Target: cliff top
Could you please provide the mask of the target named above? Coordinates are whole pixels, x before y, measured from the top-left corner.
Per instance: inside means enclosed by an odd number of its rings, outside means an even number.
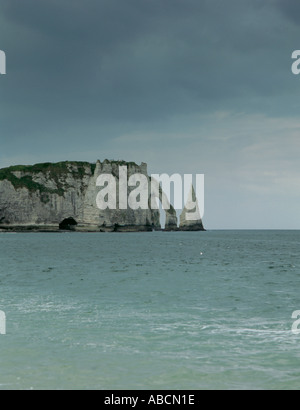
[[[64,190],[61,182],[61,178],[71,173],[74,178],[82,178],[86,173],[87,169],[91,175],[93,175],[96,167],[96,163],[83,162],[77,161],[63,161],[65,162],[51,163],[40,163],[33,165],[16,165],[0,169],[0,181],[8,180],[13,185],[15,189],[22,188],[26,188],[30,191],[35,191],[39,190],[41,192],[56,193],[63,196]],[[33,180],[33,176],[40,173],[47,174],[47,177],[55,181],[57,186],[56,190],[48,188]],[[119,160],[117,161],[104,159],[103,164],[111,164],[133,166],[138,166],[136,163]],[[16,175],[16,173],[20,173],[20,175]]]
[[[74,177],[82,177],[85,173],[86,167],[90,168],[91,173],[94,172],[96,165],[85,162],[74,162],[64,161],[66,162],[52,163],[43,163],[32,165],[18,165],[0,169],[0,181],[7,180],[12,183],[15,189],[22,188],[26,188],[30,191],[35,191],[39,190],[41,192],[58,193],[59,195],[63,195],[63,188],[60,182],[61,177],[71,172]],[[34,181],[33,178],[34,174],[38,174],[40,173],[45,174],[56,182],[58,188],[56,190],[50,189]],[[19,171],[21,175],[16,175]]]
[[[40,163],[33,165],[18,165],[12,166],[5,168],[0,169],[0,179],[4,179],[7,174],[18,171],[28,173],[41,173],[39,172],[45,173],[49,171],[62,171],[69,172],[69,168],[68,165],[75,165],[83,167],[86,166],[94,166],[95,169],[95,164],[91,164],[87,162],[65,161],[64,162],[52,163]]]
[[[79,168],[86,167],[90,167],[92,172],[94,172],[96,165],[95,163],[84,162],[80,161],[62,161],[64,162],[52,163],[40,163],[33,165],[18,165],[12,166],[5,168],[0,169],[0,180],[6,179],[6,175],[10,173],[19,171],[29,173],[41,173],[39,172],[45,173],[51,171],[55,171],[60,172],[64,171],[66,172],[70,172],[69,166],[75,166]],[[111,160],[105,159],[102,163],[109,163],[118,165],[123,166],[121,165],[126,165],[139,166],[134,162],[128,162],[121,160]]]

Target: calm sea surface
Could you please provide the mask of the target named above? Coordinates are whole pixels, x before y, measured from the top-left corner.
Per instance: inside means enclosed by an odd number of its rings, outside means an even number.
[[[7,315],[7,335],[0,335],[0,389],[300,389],[300,336],[292,333],[292,312],[300,309],[300,231],[210,231],[212,232],[177,233],[82,234],[78,233],[54,234],[0,234],[0,307]]]

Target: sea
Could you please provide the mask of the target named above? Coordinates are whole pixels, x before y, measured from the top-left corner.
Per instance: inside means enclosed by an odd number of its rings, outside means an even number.
[[[230,390],[298,390],[300,386],[300,332],[296,321],[300,308],[300,231],[214,231],[202,232],[94,233],[0,233],[0,309],[6,314],[6,334],[0,334],[0,390]]]

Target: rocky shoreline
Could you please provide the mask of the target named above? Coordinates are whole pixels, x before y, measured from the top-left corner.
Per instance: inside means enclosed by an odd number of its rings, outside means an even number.
[[[35,226],[31,225],[27,226],[7,226],[1,225],[0,229],[0,233],[69,233],[67,232],[76,233],[119,233],[142,232],[187,232],[206,231],[206,229],[200,226],[198,227],[188,229],[186,228],[178,228],[180,227],[170,229],[160,228],[153,229],[152,227],[144,228],[146,227],[126,226],[110,228],[93,228],[89,227],[85,228],[67,229],[59,229],[56,225],[50,226]]]

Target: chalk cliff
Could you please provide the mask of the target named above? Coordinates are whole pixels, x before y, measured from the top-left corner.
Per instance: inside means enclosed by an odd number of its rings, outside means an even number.
[[[99,160],[96,164],[81,162],[63,162],[55,164],[48,163],[31,166],[15,166],[0,170],[0,229],[23,230],[58,230],[59,227],[81,231],[145,231],[155,229],[160,229],[160,215],[158,210],[143,210],[139,209],[134,211],[130,209],[124,210],[99,210],[96,204],[96,196],[100,189],[96,185],[97,178],[100,174],[105,173],[114,175],[118,185],[118,176],[119,166],[127,166],[128,178],[133,174],[140,173],[150,178],[147,174],[147,164],[138,165],[132,162],[114,161],[105,160],[102,164]]]
[[[32,166],[13,166],[8,168],[0,169],[0,230],[25,231],[48,231],[69,230],[99,232],[126,231],[149,231],[161,229],[159,209],[151,209],[151,198],[153,194],[153,185],[161,200],[167,201],[166,196],[155,180],[151,179],[147,172],[147,164],[138,165],[132,162],[104,160],[103,162],[97,161],[95,165],[87,162],[62,162],[54,164],[50,163],[37,164]],[[116,199],[119,204],[119,175],[120,167],[125,167],[127,171],[127,182],[132,175],[141,174],[146,177],[146,181],[149,187],[148,194],[148,209],[138,209],[134,210],[129,207],[125,209],[99,209],[96,202],[97,195],[101,189],[97,184],[97,178],[103,174],[114,175],[116,183]],[[188,210],[184,208],[180,221],[180,228],[177,227],[177,217],[175,209],[170,203],[166,212],[165,231],[188,230],[203,230],[202,220],[188,221]],[[127,197],[137,186],[127,187]]]

